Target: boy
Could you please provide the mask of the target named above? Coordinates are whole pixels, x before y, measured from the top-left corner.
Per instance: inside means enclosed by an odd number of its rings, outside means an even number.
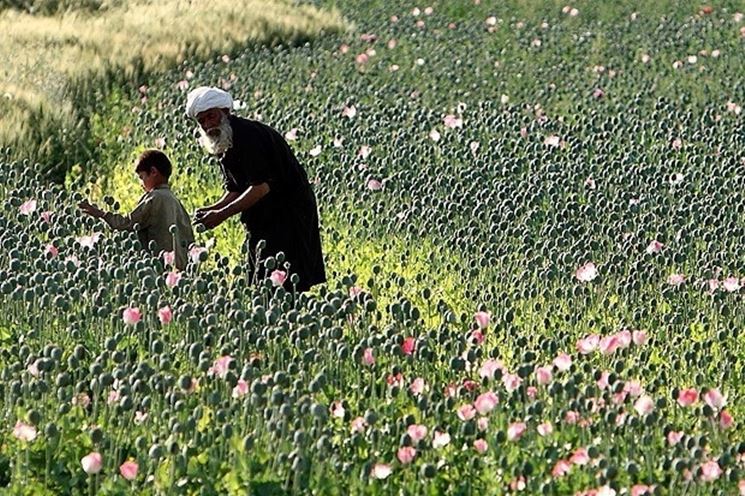
[[[135,171],[145,192],[132,212],[127,215],[104,211],[86,201],[79,203],[78,207],[85,213],[97,218],[101,218],[114,230],[131,230],[138,224],[138,238],[146,249],[152,240],[159,251],[174,252],[174,263],[176,268],[183,270],[186,266],[188,258],[188,248],[194,241],[190,218],[180,201],[174,196],[169,187],[168,181],[172,171],[172,165],[164,153],[154,148],[143,152],[135,163]],[[170,227],[175,225],[176,229],[172,236]]]

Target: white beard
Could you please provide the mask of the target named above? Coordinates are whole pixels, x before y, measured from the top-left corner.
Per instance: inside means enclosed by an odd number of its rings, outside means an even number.
[[[213,155],[221,155],[231,148],[233,144],[233,131],[228,118],[225,114],[218,127],[206,131],[198,127],[200,136],[198,140],[202,147],[209,153]]]

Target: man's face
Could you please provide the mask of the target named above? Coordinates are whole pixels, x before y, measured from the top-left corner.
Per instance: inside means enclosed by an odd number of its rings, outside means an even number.
[[[200,126],[207,134],[212,134],[209,132],[218,129],[224,115],[221,109],[214,108],[198,113],[196,118]]]

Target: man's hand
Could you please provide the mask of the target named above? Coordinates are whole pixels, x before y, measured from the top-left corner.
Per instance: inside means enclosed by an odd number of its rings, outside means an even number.
[[[106,213],[100,209],[95,205],[90,203],[86,199],[78,204],[78,208],[86,214],[96,218],[104,217],[102,216]]]
[[[207,229],[212,229],[216,227],[226,220],[228,216],[227,216],[223,209],[219,210],[212,210],[204,212],[203,214],[196,217],[198,222],[204,225]]]

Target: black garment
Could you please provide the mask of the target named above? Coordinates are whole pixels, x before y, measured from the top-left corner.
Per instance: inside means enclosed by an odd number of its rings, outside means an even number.
[[[305,171],[282,136],[266,124],[230,115],[229,119],[233,133],[233,145],[221,158],[220,162],[224,180],[224,188],[231,192],[242,193],[250,186],[267,182],[271,191],[240,216],[247,230],[247,241],[249,252],[249,268],[251,276],[258,269],[258,277],[264,277],[262,260],[283,251],[290,267],[285,287],[291,290],[290,274],[295,273],[299,276],[298,291],[305,291],[312,286],[326,281],[325,270],[321,248],[318,214],[316,200]],[[264,239],[267,247],[261,252],[259,263],[255,259],[257,242]]]

